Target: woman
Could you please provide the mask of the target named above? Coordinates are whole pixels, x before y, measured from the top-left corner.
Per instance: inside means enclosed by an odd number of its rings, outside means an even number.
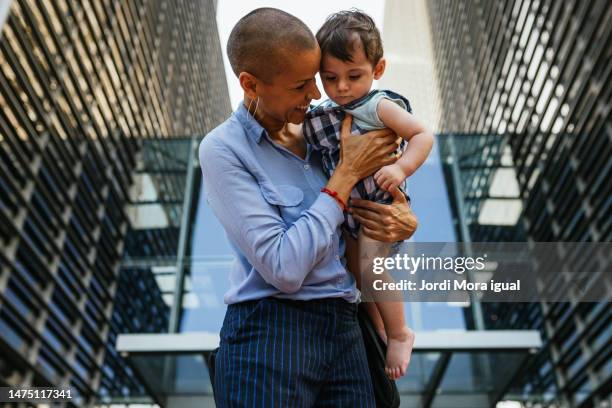
[[[398,138],[386,130],[370,132],[362,137],[349,137],[350,118],[342,124],[341,163],[327,182],[322,172],[320,160],[306,145],[300,125],[311,100],[321,98],[314,79],[320,64],[320,51],[312,33],[300,20],[280,10],[266,8],[255,10],[241,19],[233,29],[228,42],[228,58],[244,92],[244,101],[228,120],[208,134],[200,145],[200,160],[209,203],[226,231],[238,259],[230,277],[231,286],[224,300],[229,304],[221,332],[221,342],[215,365],[215,397],[218,406],[362,406],[375,406],[364,347],[356,317],[358,295],[354,280],[343,265],[344,244],[340,238],[343,213],[350,191],[357,181],[397,159],[389,155],[397,148]],[[382,241],[397,241],[410,237],[417,225],[402,194],[396,191],[396,202],[389,206],[362,201],[352,210],[370,236]]]

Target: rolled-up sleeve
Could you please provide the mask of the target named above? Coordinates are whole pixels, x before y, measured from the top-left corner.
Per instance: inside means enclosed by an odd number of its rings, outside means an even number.
[[[238,157],[218,140],[205,140],[200,147],[199,156],[208,203],[231,239],[239,248],[243,255],[267,283],[286,293],[294,293],[298,291],[307,275],[322,260],[333,245],[337,228],[343,221],[343,213],[334,199],[323,193],[301,215],[296,221],[288,226],[281,216],[277,207],[269,203],[264,197],[257,180],[245,167]]]

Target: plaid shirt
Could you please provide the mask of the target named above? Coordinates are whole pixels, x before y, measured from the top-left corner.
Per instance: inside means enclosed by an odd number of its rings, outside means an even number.
[[[326,175],[330,178],[340,159],[340,137],[342,121],[347,112],[354,116],[352,127],[352,134],[363,134],[367,132],[360,124],[360,119],[370,127],[379,126],[378,124],[367,123],[367,118],[360,117],[359,112],[368,102],[378,103],[373,98],[381,93],[390,99],[401,100],[409,112],[413,112],[407,99],[397,93],[386,90],[373,90],[365,96],[346,105],[340,106],[330,101],[326,101],[307,112],[303,127],[303,131],[306,141],[316,150],[321,151],[323,168]],[[369,176],[359,181],[351,192],[350,197],[370,200],[380,203],[388,204],[393,201],[391,194],[379,188],[373,177]],[[345,213],[346,228],[356,239],[359,225],[350,213]],[[403,139],[397,151],[403,152],[407,144]],[[405,181],[402,186],[405,192]]]

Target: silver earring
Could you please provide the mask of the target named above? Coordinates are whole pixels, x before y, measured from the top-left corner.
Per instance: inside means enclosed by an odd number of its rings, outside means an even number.
[[[252,98],[247,109],[251,117],[252,116],[254,118],[258,108],[259,101],[259,97],[257,97],[256,100],[257,100],[256,103],[255,111],[251,114],[250,109],[252,105],[253,101],[253,99]],[[250,116],[249,119],[250,121]]]
[[[249,104],[247,108],[247,112],[248,112],[250,116],[251,112],[250,114],[250,109],[252,105],[253,101],[253,99],[251,99]]]

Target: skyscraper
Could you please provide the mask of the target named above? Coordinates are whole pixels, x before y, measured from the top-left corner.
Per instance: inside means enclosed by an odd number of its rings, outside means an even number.
[[[612,152],[610,110],[610,95],[612,8],[606,0],[557,2],[544,0],[480,1],[454,1],[431,0],[429,4],[441,105],[441,148],[451,195],[458,236],[467,241],[550,241],[609,242],[612,237],[610,181]],[[610,345],[612,313],[608,303],[581,303],[577,297],[571,303],[489,304],[483,306],[485,323],[488,328],[534,328],[539,329],[546,344],[508,392],[516,399],[554,401],[577,407],[600,406],[610,403],[612,349]]]
[[[72,386],[80,404],[102,397],[135,395],[142,387],[113,347],[119,332],[167,331],[169,322],[169,300],[159,286],[168,265],[146,263],[153,257],[164,257],[169,265],[185,247],[181,220],[192,199],[187,193],[194,139],[207,133],[230,113],[213,0],[183,2],[171,0],[131,1],[3,1],[0,7],[0,379],[1,386]]]

